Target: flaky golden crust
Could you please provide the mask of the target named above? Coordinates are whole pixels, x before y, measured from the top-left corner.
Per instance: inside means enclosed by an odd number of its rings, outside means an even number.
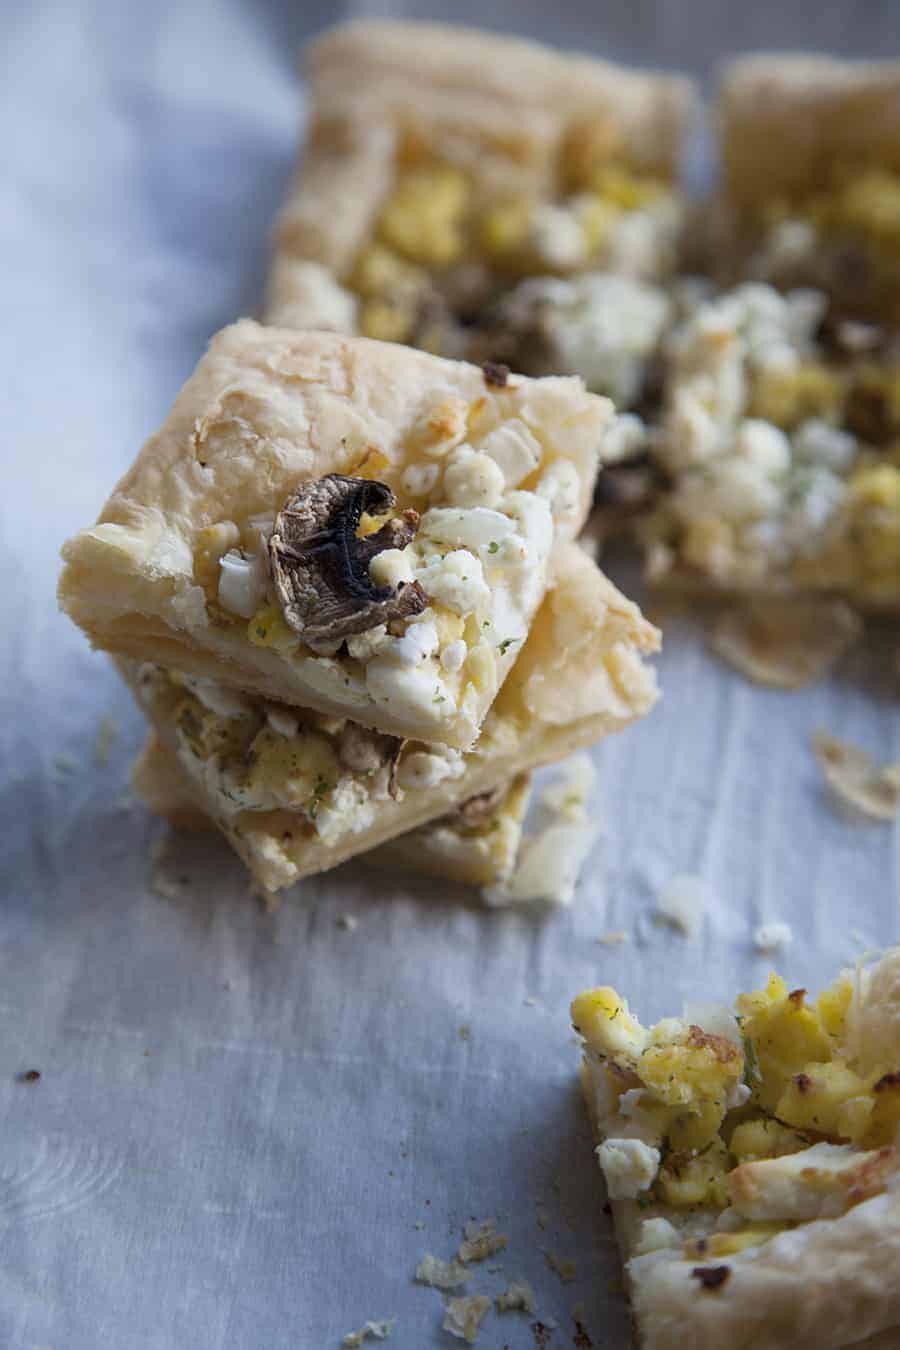
[[[374,725],[387,732],[466,746],[475,736],[448,721],[437,736],[391,719],[391,713],[340,687],[333,693],[320,689],[322,666],[305,657],[293,662],[246,639],[246,623],[218,622],[194,573],[200,531],[224,521],[243,531],[255,520],[271,520],[297,486],[332,473],[353,474],[372,451],[380,456],[377,477],[395,490],[401,507],[413,504],[403,485],[404,469],[424,456],[415,433],[423,416],[452,401],[470,408],[478,402],[482,416],[532,418],[548,464],[560,456],[572,462],[578,478],[577,502],[554,537],[576,534],[589,508],[598,451],[611,410],[609,402],[586,393],[580,380],[511,381],[504,389],[489,384],[479,368],[394,345],[322,332],[306,333],[264,327],[245,319],[217,334],[160,431],[148,441],[107,502],[97,522],[65,544],[59,602],[98,648],[174,667],[273,698]],[[504,678],[516,655],[509,650],[497,665]]]
[[[639,71],[560,52],[519,39],[439,24],[358,20],[328,32],[308,48],[307,66],[312,98],[312,130],[301,170],[275,228],[277,255],[319,261],[342,277],[368,234],[392,181],[399,138],[411,135],[426,140],[436,152],[465,163],[476,179],[492,186],[534,191],[550,180],[559,146],[567,132],[583,122],[615,127],[616,143],[634,167],[666,177],[674,177],[685,136],[697,100],[688,80],[654,72]],[[281,306],[284,275],[275,268],[269,286],[269,309]]]
[[[557,760],[626,725],[649,710],[657,698],[655,676],[642,657],[659,649],[659,633],[574,544],[560,550],[555,578],[512,673],[494,703],[475,749],[467,755],[464,775],[405,795],[403,801],[380,801],[373,826],[359,833],[346,835],[332,845],[294,829],[297,817],[286,811],[244,812],[226,822],[218,822],[257,879],[267,890],[276,891],[447,814],[468,799],[535,767]],[[170,708],[164,700],[148,706],[141,700],[166,748],[177,749]],[[135,688],[136,670],[123,663],[119,668]]]
[[[736,207],[760,206],[780,197],[793,198],[816,190],[836,163],[844,162],[856,167],[868,163],[900,171],[900,63],[846,62],[822,56],[759,54],[738,60],[725,68],[720,87],[718,114],[726,198]]]

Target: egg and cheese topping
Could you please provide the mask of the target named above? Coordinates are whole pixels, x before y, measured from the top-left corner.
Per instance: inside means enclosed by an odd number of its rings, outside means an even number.
[[[671,483],[646,526],[651,575],[660,580],[673,571],[744,589],[773,579],[803,588],[841,591],[865,604],[895,603],[900,591],[900,357],[825,356],[817,336],[827,305],[821,292],[797,291],[782,295],[766,285],[748,284],[699,304],[673,331],[668,341],[664,407],[660,424],[653,434],[654,454]]]
[[[611,1198],[635,1201],[643,1215],[640,1252],[660,1245],[682,1247],[687,1255],[721,1255],[759,1244],[786,1227],[814,1218],[836,1216],[885,1187],[900,1169],[900,1063],[874,1061],[854,1043],[854,1005],[857,993],[854,977],[846,973],[814,1001],[773,974],[764,989],[738,997],[734,1015],[725,1008],[701,1008],[646,1029],[631,1013],[625,1000],[609,987],[584,992],[572,1005],[572,1019],[585,1044],[585,1073],[589,1102],[600,1140],[597,1152]]]
[[[427,602],[419,612],[310,650],[283,614],[267,563],[266,548],[274,523],[257,517],[241,525],[224,521],[198,532],[193,573],[205,592],[209,612],[219,625],[243,626],[249,644],[273,651],[294,664],[301,679],[351,718],[378,720],[381,709],[397,733],[461,743],[475,739],[483,712],[521,648],[545,590],[549,560],[556,532],[572,534],[585,496],[578,468],[548,443],[547,427],[564,422],[573,455],[596,461],[604,435],[606,411],[601,403],[573,412],[566,384],[549,378],[535,385],[509,416],[503,387],[472,404],[452,395],[426,409],[412,432],[406,467],[393,467],[386,456],[370,449],[354,472],[357,479],[388,479],[418,519],[410,542],[375,553],[368,565],[367,585],[396,592],[416,582]],[[387,517],[363,515],[356,533],[360,540],[384,526]],[[441,728],[452,722],[468,729],[468,738],[445,736]]]

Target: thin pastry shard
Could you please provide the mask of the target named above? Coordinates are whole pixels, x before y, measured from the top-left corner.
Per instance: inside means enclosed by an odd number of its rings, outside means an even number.
[[[499,362],[530,374],[581,373],[590,387],[616,398],[635,397],[668,306],[661,292],[642,283],[663,280],[675,267],[684,217],[684,202],[677,185],[679,160],[697,100],[688,81],[563,54],[521,40],[439,24],[354,22],[326,34],[310,46],[306,63],[312,103],[311,133],[301,170],[276,226],[276,247],[268,289],[267,320],[284,326],[325,327],[406,343],[446,355]]]
[[[900,808],[900,762],[879,767],[869,754],[853,745],[820,730],[815,736],[813,742],[814,753],[827,783],[838,799],[870,819],[888,821],[896,819]]]
[[[841,601],[815,597],[795,597],[790,600],[761,598],[730,609],[717,622],[710,641],[711,649],[725,661],[757,683],[784,689],[797,689],[820,680],[862,635],[863,623],[851,608]]]
[[[169,753],[176,755],[193,793],[266,889],[272,892],[392,839],[388,861],[405,847],[437,873],[486,884],[512,867],[528,788],[516,779],[533,767],[556,760],[633,720],[651,708],[657,694],[653,674],[641,658],[658,647],[659,634],[573,544],[559,554],[557,575],[512,672],[487,717],[477,745],[468,754],[407,739],[397,744],[337,720],[233,693],[216,684],[132,662],[120,664]],[[452,818],[449,814],[500,784],[515,784],[490,820]],[[408,834],[431,821],[427,837]]]
[[[765,989],[737,998],[736,1014],[708,1004],[648,1028],[641,1025],[618,994],[608,987],[587,991],[572,1004],[572,1019],[584,1042],[582,1080],[620,1243],[641,1350],[674,1350],[687,1342],[701,1350],[809,1350],[841,1350],[855,1344],[892,1347],[900,1334],[900,1139],[900,948],[892,949],[871,969],[845,973],[813,1002],[772,974]]]
[[[98,647],[330,716],[345,717],[383,733],[461,748],[470,747],[520,648],[546,589],[553,550],[584,523],[611,407],[574,379],[488,381],[479,368],[364,339],[266,329],[246,319],[217,335],[167,420],[116,488],[96,523],[65,545],[60,602]]]

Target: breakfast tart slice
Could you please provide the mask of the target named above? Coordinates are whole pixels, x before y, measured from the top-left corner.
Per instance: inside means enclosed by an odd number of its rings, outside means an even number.
[[[703,1004],[644,1028],[615,989],[604,987],[584,992],[572,1005],[572,1019],[584,1043],[582,1081],[618,1236],[640,1350],[724,1350],[833,1350],[860,1345],[887,1350],[900,1342],[900,950],[895,947],[871,967],[844,973],[815,1000],[772,974],[765,989],[737,997],[735,1009]]]
[[[782,289],[807,285],[825,289],[842,318],[898,324],[900,315],[900,62],[847,61],[823,56],[762,53],[737,60],[724,69],[717,110],[723,168],[722,192],[714,218],[712,269],[771,281]]]
[[[264,889],[273,892],[461,810],[477,828],[472,800],[505,788],[531,769],[554,762],[631,722],[651,709],[657,697],[655,674],[644,658],[659,647],[659,633],[607,579],[576,544],[559,551],[551,584],[521,653],[486,717],[479,739],[469,752],[370,730],[351,719],[304,710],[151,662],[116,660],[161,741],[188,779],[193,798],[226,836]],[[458,818],[453,827],[461,838],[465,832]]]
[[[557,547],[577,535],[587,513],[613,407],[574,377],[529,379],[367,339],[269,328],[245,319],[217,334],[163,425],[115,488],[96,523],[65,544],[61,604],[98,648],[261,698],[356,722],[384,735],[461,749],[471,748],[540,608]]]
[[[310,93],[310,132],[301,167],[277,223],[265,319],[280,325],[327,328],[405,343],[449,356],[502,362],[529,375],[580,374],[595,392],[607,393],[621,408],[638,400],[669,306],[659,285],[676,269],[687,204],[679,185],[680,160],[697,103],[688,80],[568,54],[508,36],[433,23],[358,21],[335,28],[310,45],[304,62]]]

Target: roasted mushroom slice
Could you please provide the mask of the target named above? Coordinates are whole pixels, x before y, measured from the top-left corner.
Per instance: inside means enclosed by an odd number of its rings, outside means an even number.
[[[410,618],[425,609],[428,600],[418,582],[401,583],[396,587],[376,587],[369,578],[369,563],[380,551],[405,547],[417,532],[418,513],[410,509],[388,521],[380,530],[361,539],[356,535],[364,512],[380,517],[395,505],[395,494],[384,483],[333,474],[302,486],[279,510],[269,542],[270,570],[285,620],[312,650],[330,651],[336,642],[379,625]]]

